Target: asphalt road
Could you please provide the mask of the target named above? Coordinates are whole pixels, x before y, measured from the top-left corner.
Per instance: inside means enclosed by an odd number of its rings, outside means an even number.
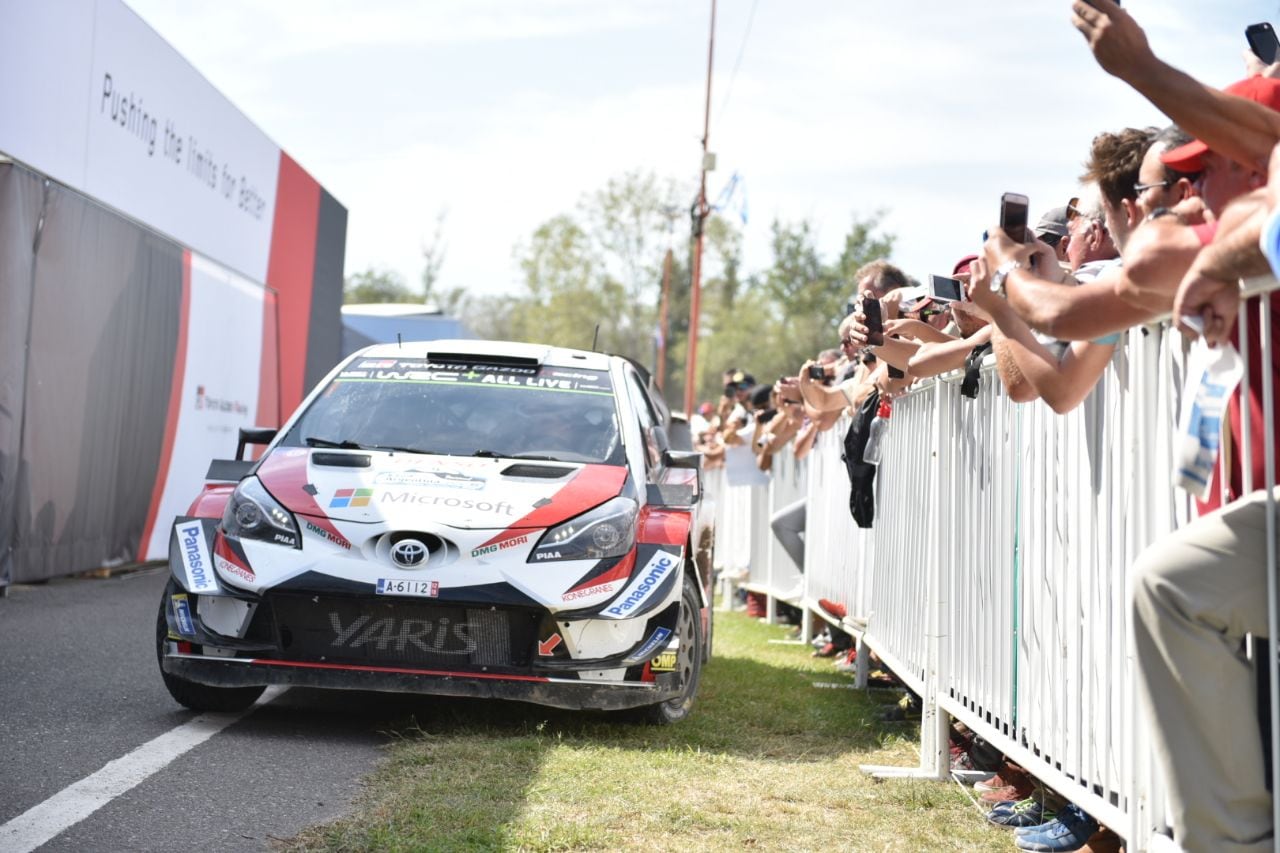
[[[0,827],[115,760],[196,717],[170,698],[159,677],[154,644],[154,624],[167,569],[103,579],[62,579],[39,585],[16,585],[0,601]],[[350,810],[361,778],[375,767],[387,732],[410,719],[430,714],[430,699],[369,693],[291,689],[255,709],[50,840],[39,850],[172,850],[176,849],[259,850],[312,824],[331,820]]]

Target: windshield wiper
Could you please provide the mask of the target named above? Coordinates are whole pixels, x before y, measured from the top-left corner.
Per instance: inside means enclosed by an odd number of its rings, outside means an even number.
[[[493,458],[499,458],[532,461],[541,461],[560,462],[565,461],[554,457],[542,455],[526,454],[518,454],[498,453],[494,451],[485,449],[480,449],[470,455],[474,457]]]
[[[303,439],[308,447],[318,447],[342,449],[367,449],[366,447],[356,442],[349,440],[335,441],[319,437],[310,436]]]
[[[370,444],[363,444],[350,440],[335,441],[314,436],[303,439],[309,447],[323,447],[328,448],[410,453],[421,454],[429,454],[430,451],[415,448]]]

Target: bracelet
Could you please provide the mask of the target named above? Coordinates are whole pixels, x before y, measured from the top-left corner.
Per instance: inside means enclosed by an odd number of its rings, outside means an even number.
[[[1173,209],[1166,207],[1160,207],[1151,211],[1145,218],[1144,222],[1151,222],[1165,216],[1174,216],[1180,224],[1185,225],[1187,224],[1183,216]]]

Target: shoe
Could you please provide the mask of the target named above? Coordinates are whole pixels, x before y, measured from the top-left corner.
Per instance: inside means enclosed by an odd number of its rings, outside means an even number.
[[[1089,838],[1084,847],[1080,848],[1080,853],[1120,853],[1123,849],[1123,840],[1114,832],[1105,828],[1101,828]]]
[[[1047,825],[1056,819],[1054,812],[1037,799],[1032,796],[1007,806],[996,806],[987,816],[988,821],[994,824],[1013,828],[1020,827],[1039,827]]]
[[[974,785],[975,790],[986,792],[997,790],[1022,783],[1028,778],[1025,772],[1012,766],[1006,762],[1001,767],[997,774],[986,782]]]
[[[844,619],[847,614],[846,607],[842,604],[823,598],[818,603],[820,608],[830,615],[838,619]]]
[[[1034,792],[1034,783],[1028,778],[995,790],[989,790],[980,794],[979,799],[983,802],[993,804],[1012,800],[1017,801],[1025,799]]]
[[[1058,816],[1056,823],[1050,823],[1037,833],[1018,836],[1014,839],[1018,849],[1038,853],[1066,853],[1080,850],[1098,830],[1098,825],[1095,819],[1073,804],[1063,809]]]
[[[856,647],[851,647],[845,657],[836,663],[836,670],[848,673],[855,673],[857,669],[857,656]]]
[[[827,658],[836,656],[840,651],[833,643],[828,642],[812,653],[812,657],[819,658]]]

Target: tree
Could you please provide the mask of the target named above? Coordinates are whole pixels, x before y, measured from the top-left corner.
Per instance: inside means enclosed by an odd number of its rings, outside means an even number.
[[[421,297],[410,290],[399,274],[389,270],[381,270],[371,267],[347,277],[344,283],[344,304],[394,303],[422,303]]]

